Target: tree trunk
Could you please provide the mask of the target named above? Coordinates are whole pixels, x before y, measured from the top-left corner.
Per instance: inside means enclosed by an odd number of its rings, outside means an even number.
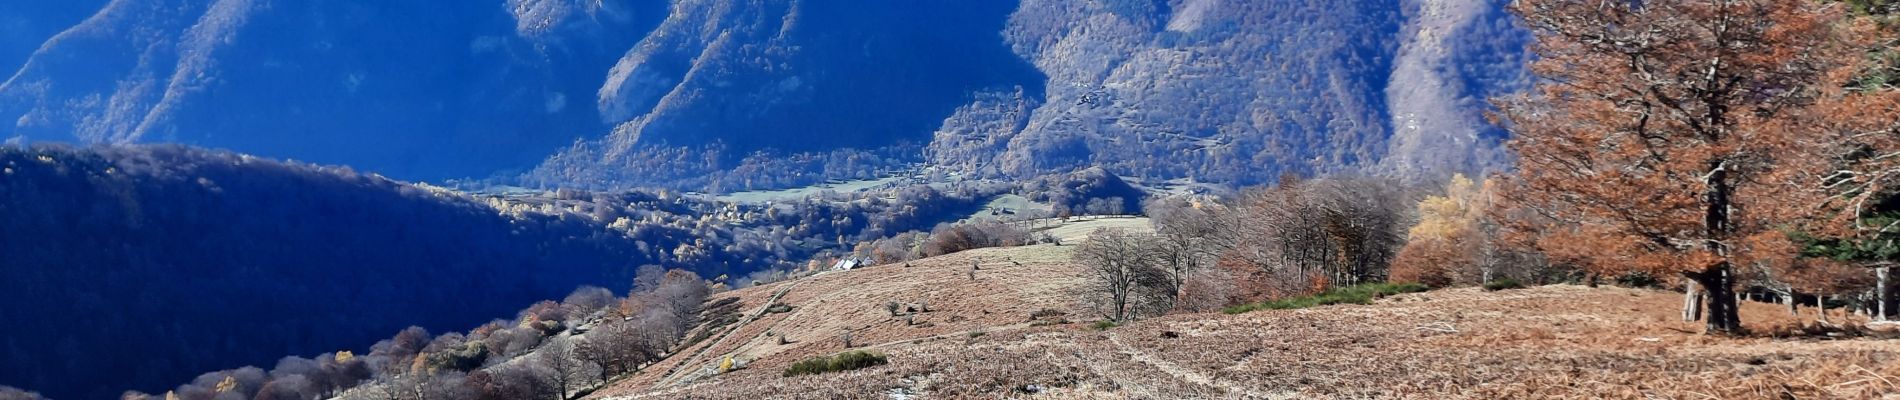
[[[1682,312],[1682,319],[1686,322],[1693,322],[1701,319],[1702,313],[1701,304],[1702,306],[1701,295],[1696,282],[1692,280],[1685,283],[1685,295]]]
[[[1900,312],[1895,308],[1900,308],[1896,293],[1900,287],[1896,287],[1891,277],[1891,267],[1881,267],[1876,269],[1877,280],[1876,289],[1877,295],[1875,320],[1885,321],[1896,317]]]
[[[1792,289],[1790,289],[1785,295],[1782,302],[1787,306],[1791,316],[1799,316],[1798,307],[1798,292]]]
[[[1707,334],[1730,334],[1739,333],[1742,329],[1739,317],[1739,306],[1733,293],[1733,278],[1728,265],[1724,263],[1706,272],[1694,275],[1690,278],[1697,281],[1706,293],[1704,297],[1707,309],[1705,318]]]
[[[1817,323],[1828,324],[1825,304],[1825,296],[1821,295],[1816,295],[1817,318],[1816,316]]]
[[[1710,240],[1706,242],[1707,249],[1719,257],[1721,261],[1690,277],[1702,285],[1707,294],[1706,334],[1738,334],[1742,329],[1739,319],[1738,304],[1733,293],[1733,279],[1729,250],[1719,239],[1725,239],[1735,233],[1730,219],[1733,185],[1728,179],[1728,160],[1719,158],[1710,161],[1709,175],[1705,180],[1709,188],[1705,195],[1706,207],[1704,225],[1705,233]],[[1723,110],[1713,108],[1708,111],[1712,122],[1709,126],[1722,126]]]

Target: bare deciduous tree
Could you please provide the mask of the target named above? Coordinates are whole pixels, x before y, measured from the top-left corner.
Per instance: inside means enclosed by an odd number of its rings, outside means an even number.
[[[1104,229],[1091,233],[1086,242],[1076,250],[1073,256],[1075,261],[1085,266],[1090,279],[1092,300],[1106,319],[1116,322],[1126,321],[1138,315],[1166,309],[1173,298],[1168,277],[1151,243],[1153,239],[1118,229]]]
[[[1242,281],[1241,291],[1251,300],[1308,293],[1335,286],[1386,279],[1388,265],[1404,242],[1404,230],[1412,219],[1410,197],[1400,184],[1391,181],[1367,179],[1330,179],[1308,180],[1288,177],[1272,188],[1250,191],[1234,201],[1238,205],[1219,224],[1232,226],[1231,231],[1218,236],[1226,249],[1218,263],[1235,269],[1235,276]]]
[[[1211,265],[1218,255],[1230,249],[1235,235],[1229,231],[1237,226],[1223,223],[1223,214],[1232,213],[1212,198],[1183,197],[1157,198],[1142,207],[1150,217],[1158,240],[1155,244],[1157,255],[1166,268],[1169,280],[1168,290],[1177,298],[1184,297],[1188,282],[1205,267]]]
[[[599,366],[599,379],[605,380],[634,371],[639,366],[657,357],[658,351],[654,350],[647,339],[652,328],[646,328],[633,321],[612,320],[605,323],[585,336],[584,340],[576,344],[579,348],[578,354],[582,359]]]
[[[472,397],[481,400],[559,399],[561,395],[557,386],[552,377],[552,373],[543,366],[532,363],[511,363],[486,369],[469,375],[468,381],[476,395]]]
[[[592,378],[600,376],[597,365],[580,356],[580,350],[569,336],[549,340],[536,354],[534,362],[544,366],[553,374],[552,378],[564,397],[587,386]]]

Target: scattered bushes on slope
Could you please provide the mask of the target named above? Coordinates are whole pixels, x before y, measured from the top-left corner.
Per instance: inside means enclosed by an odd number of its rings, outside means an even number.
[[[46,398],[35,392],[31,392],[7,386],[0,386],[0,400],[44,400]]]
[[[1487,291],[1496,291],[1510,289],[1519,289],[1525,287],[1525,285],[1515,279],[1509,278],[1501,278],[1483,284],[1483,288]]]
[[[550,397],[629,373],[678,347],[680,337],[707,319],[700,315],[709,294],[709,283],[689,271],[646,266],[637,273],[633,288],[624,299],[603,288],[582,287],[561,302],[540,302],[522,310],[514,320],[496,320],[464,333],[452,332],[432,337],[427,330],[417,327],[404,329],[393,338],[376,343],[366,355],[347,351],[319,354],[314,360],[293,356],[281,358],[272,369],[249,367],[200,374],[195,380],[170,391],[182,399],[293,399],[324,398],[358,392],[344,399],[364,399],[363,394],[388,391],[436,393],[422,398],[513,399]],[[165,399],[163,395],[126,392],[122,399]],[[735,308],[736,301],[712,302],[717,309]],[[4,390],[0,390],[0,400],[10,400]],[[568,329],[552,330],[545,326],[560,326]]]
[[[1236,314],[1262,310],[1277,310],[1296,309],[1338,304],[1369,304],[1375,299],[1397,294],[1420,292],[1427,290],[1426,286],[1414,283],[1377,283],[1335,288],[1315,295],[1294,297],[1258,303],[1230,307],[1223,310],[1226,314]]]
[[[822,356],[812,358],[795,363],[784,371],[783,376],[787,377],[853,370],[888,364],[887,358],[884,354],[870,351],[854,350],[831,356]]]
[[[927,234],[915,231],[902,233],[895,236],[862,243],[857,247],[857,256],[868,258],[878,265],[897,263],[982,248],[1023,246],[1037,242],[1027,230],[1017,226],[993,220],[980,220],[958,224],[940,224]]]

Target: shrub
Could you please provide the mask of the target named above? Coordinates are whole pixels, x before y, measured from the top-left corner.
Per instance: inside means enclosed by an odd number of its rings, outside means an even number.
[[[1427,291],[1427,286],[1416,283],[1378,283],[1376,284],[1365,284],[1331,289],[1316,295],[1285,298],[1276,300],[1230,307],[1222,311],[1228,314],[1236,314],[1268,309],[1277,310],[1296,309],[1338,304],[1370,304],[1373,299],[1397,294]]]
[[[1637,288],[1658,288],[1662,285],[1662,281],[1647,273],[1641,271],[1618,275],[1615,279],[1616,285],[1624,287]]]
[[[1482,287],[1487,291],[1496,291],[1510,289],[1517,289],[1525,287],[1521,282],[1511,278],[1502,278],[1486,282]]]
[[[1460,271],[1456,266],[1472,264],[1470,252],[1465,251],[1467,246],[1460,246],[1455,241],[1463,238],[1446,239],[1434,237],[1410,239],[1392,261],[1389,272],[1390,280],[1396,282],[1416,282],[1430,287],[1441,288],[1452,286],[1457,282]]]
[[[479,341],[470,341],[459,346],[426,355],[424,361],[424,367],[431,371],[460,371],[465,372],[472,371],[482,366],[489,354],[486,343]]]
[[[766,313],[782,313],[789,312],[793,309],[791,306],[781,303],[774,303],[766,309]]]
[[[888,364],[888,358],[883,354],[875,352],[857,350],[859,351],[849,351],[832,356],[824,356],[816,357],[797,362],[785,370],[782,376],[786,377],[853,370]]]
[[[1031,242],[1029,233],[1022,228],[992,220],[984,220],[961,224],[941,224],[933,230],[920,248],[922,256],[931,257],[981,248],[1022,246]]]
[[[1041,309],[1030,314],[1030,319],[1037,320],[1048,318],[1058,318],[1066,315],[1066,313],[1062,311],[1054,309]]]

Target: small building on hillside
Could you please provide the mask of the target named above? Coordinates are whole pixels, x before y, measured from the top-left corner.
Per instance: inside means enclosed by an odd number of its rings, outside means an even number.
[[[870,260],[862,258],[849,257],[838,260],[828,271],[846,271],[870,265]]]

